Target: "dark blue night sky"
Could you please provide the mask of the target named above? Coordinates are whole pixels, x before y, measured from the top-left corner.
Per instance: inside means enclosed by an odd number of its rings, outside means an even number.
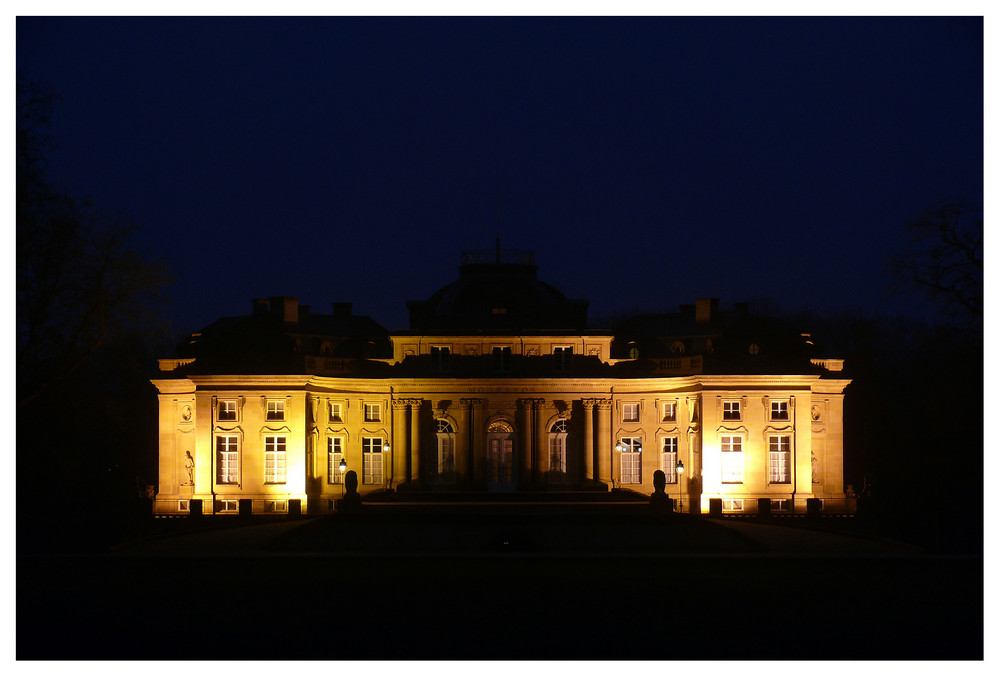
[[[425,298],[455,277],[462,249],[493,247],[498,229],[504,247],[536,249],[540,277],[575,298],[590,298],[592,319],[633,311],[671,310],[700,296],[719,296],[724,302],[766,299],[783,310],[921,312],[919,304],[889,295],[883,259],[897,251],[905,223],[936,202],[983,200],[983,20],[979,18],[302,19],[19,18],[17,22],[17,65],[20,79],[44,81],[62,95],[52,130],[60,146],[52,158],[52,177],[106,209],[127,211],[142,224],[136,244],[168,262],[174,273],[172,318],[179,330],[194,330],[221,316],[247,314],[253,297],[289,294],[325,313],[333,301],[348,301],[392,330],[407,326],[406,299]]]

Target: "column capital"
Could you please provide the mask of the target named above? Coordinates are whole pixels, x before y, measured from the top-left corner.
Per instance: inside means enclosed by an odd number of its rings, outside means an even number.
[[[422,406],[423,400],[422,398],[407,398],[407,402],[411,407],[415,408],[419,408]]]
[[[395,410],[405,410],[409,405],[409,401],[406,399],[393,399],[392,402],[392,408]]]
[[[460,407],[464,409],[473,408],[482,406],[483,399],[479,398],[460,398]]]
[[[595,400],[595,401],[598,408],[602,410],[610,410],[612,407],[612,400],[609,398],[599,398]]]
[[[597,400],[594,398],[585,398],[581,400],[584,409],[590,411],[595,407]]]
[[[536,398],[530,397],[528,398],[520,398],[519,402],[524,409],[528,410],[532,409],[536,409],[544,405],[545,401],[544,398]]]

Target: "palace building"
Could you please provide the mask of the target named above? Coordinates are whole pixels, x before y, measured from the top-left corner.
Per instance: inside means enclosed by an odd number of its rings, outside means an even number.
[[[665,472],[667,492],[685,512],[708,512],[710,498],[719,498],[726,512],[757,512],[758,499],[769,498],[772,511],[805,511],[806,499],[819,498],[825,511],[844,511],[843,396],[847,384],[842,361],[819,353],[811,338],[783,321],[755,316],[744,303],[724,310],[716,299],[699,299],[675,313],[636,316],[607,331],[587,328],[587,301],[573,300],[537,278],[533,251],[498,249],[464,252],[459,278],[424,300],[409,301],[409,329],[390,332],[368,317],[353,315],[350,303],[334,303],[330,313],[316,313],[292,296],[253,300],[251,314],[218,320],[190,338],[178,358],[159,361],[159,478],[154,510],[159,515],[188,514],[198,500],[204,513],[328,512],[343,495],[344,469],[356,471],[361,495],[385,492],[631,491],[650,495],[656,469]]]

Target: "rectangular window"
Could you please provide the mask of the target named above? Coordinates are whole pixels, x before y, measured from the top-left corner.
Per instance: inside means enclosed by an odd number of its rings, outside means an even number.
[[[742,436],[738,435],[721,435],[722,479],[722,483],[738,484],[742,484],[743,480],[744,466],[742,448]]]
[[[342,416],[343,416],[341,403],[331,402],[329,406],[330,408],[329,413],[329,417],[331,422],[342,422],[343,420]]]
[[[624,422],[639,422],[639,403],[623,403],[622,408],[622,418]]]
[[[555,369],[559,371],[565,371],[569,368],[573,353],[573,349],[572,346],[557,346],[553,348],[553,354],[555,358]]]
[[[270,484],[282,484],[286,482],[286,469],[287,463],[286,440],[286,436],[265,436],[265,483]]]
[[[661,467],[666,477],[667,484],[674,484],[678,482],[677,469],[678,438],[674,437],[664,437],[661,454]]]
[[[365,422],[381,422],[381,404],[377,403],[365,403],[364,408],[364,418]]]
[[[287,513],[287,501],[283,500],[272,500],[266,502],[264,512],[267,513]]]
[[[620,455],[621,459],[621,480],[622,484],[641,484],[641,459],[642,439],[638,437],[630,437],[626,438],[622,438],[621,444],[622,450]]]
[[[239,463],[238,442],[238,435],[217,435],[216,439],[217,471],[217,484],[236,484],[240,481],[238,467]]]
[[[220,400],[218,404],[218,421],[237,421],[237,402],[234,400]]]
[[[216,501],[216,512],[236,512],[238,509],[238,500],[221,499],[221,500]]]
[[[383,484],[383,455],[382,451],[383,445],[382,438],[378,437],[366,437],[362,439],[363,464],[362,471],[362,484]]]
[[[266,421],[283,421],[285,417],[285,402],[282,400],[267,400]]]
[[[328,439],[328,484],[343,484],[343,475],[340,470],[340,464],[343,457],[343,439],[339,437],[332,437]]]
[[[741,420],[741,407],[739,401],[727,401],[723,403],[723,420]]]
[[[674,402],[663,403],[663,416],[662,420],[665,422],[676,422],[676,403]]]
[[[493,347],[492,351],[493,365],[493,370],[500,372],[508,372],[511,368],[511,358],[512,352],[510,347]]]
[[[722,502],[723,510],[728,512],[735,511],[743,511],[744,507],[743,499],[723,499]]]
[[[768,483],[790,483],[790,445],[791,437],[788,435],[771,435],[769,438]]]
[[[776,401],[772,400],[770,404],[771,412],[771,421],[785,421],[789,420],[788,401]]]
[[[432,346],[430,350],[432,365],[433,369],[441,371],[448,370],[450,367],[450,348],[446,346]]]

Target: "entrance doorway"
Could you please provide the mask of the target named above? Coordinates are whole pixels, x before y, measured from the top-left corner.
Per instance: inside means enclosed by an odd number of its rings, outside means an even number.
[[[503,420],[490,423],[487,432],[487,469],[487,485],[489,491],[514,491],[516,487],[514,460],[514,431],[510,424]]]

